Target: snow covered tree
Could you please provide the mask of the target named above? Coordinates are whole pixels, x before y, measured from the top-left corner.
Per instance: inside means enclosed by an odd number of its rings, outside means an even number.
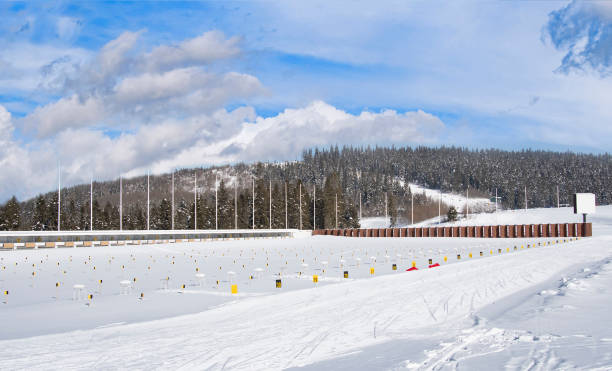
[[[453,222],[451,221],[456,221],[458,217],[458,213],[455,207],[454,206],[450,206],[447,213],[447,220]]]
[[[21,210],[20,205],[15,196],[8,200],[4,206],[0,208],[0,230],[7,230],[12,231],[19,230],[21,223]]]

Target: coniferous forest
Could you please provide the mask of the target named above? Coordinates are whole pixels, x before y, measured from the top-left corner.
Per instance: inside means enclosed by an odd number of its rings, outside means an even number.
[[[414,222],[438,215],[438,203],[420,194],[411,195],[408,183],[415,183],[428,188],[464,194],[468,186],[473,197],[494,197],[496,189],[502,208],[525,208],[524,192],[527,187],[527,207],[557,207],[557,190],[560,205],[569,205],[575,192],[595,192],[598,205],[609,204],[612,196],[609,186],[612,182],[612,159],[609,154],[601,155],[536,151],[471,150],[453,147],[431,148],[427,147],[377,148],[332,147],[328,149],[315,149],[304,151],[302,160],[294,162],[243,164],[228,166],[179,170],[175,171],[174,216],[174,229],[199,229],[268,228],[344,228],[359,227],[359,204],[363,217],[388,215],[393,225],[411,222],[411,207],[414,199]],[[61,230],[88,230],[92,219],[94,230],[120,229],[119,180],[93,183],[93,203],[90,207],[90,184],[63,188],[61,192]],[[122,229],[147,229],[147,219],[150,229],[163,230],[172,228],[172,213],[171,174],[150,176],[150,208],[147,216],[147,176],[123,179]],[[0,230],[56,230],[58,194],[55,190],[21,202],[13,197],[0,207]],[[194,176],[197,176],[197,192],[194,193]],[[448,209],[445,204],[441,213],[446,214]]]

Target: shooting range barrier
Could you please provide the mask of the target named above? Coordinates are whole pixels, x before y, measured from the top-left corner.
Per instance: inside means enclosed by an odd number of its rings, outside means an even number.
[[[64,231],[30,231],[0,232],[0,250],[71,247],[84,247],[118,245],[137,245],[184,242],[202,242],[209,241],[272,238],[290,238],[301,231],[288,229],[286,230],[237,230],[187,231]]]
[[[546,237],[592,237],[592,223],[559,223],[557,224],[535,224],[513,225],[479,226],[418,227],[412,228],[385,228],[363,229],[329,229],[313,230],[312,235],[356,237],[458,237],[481,238],[523,238]]]

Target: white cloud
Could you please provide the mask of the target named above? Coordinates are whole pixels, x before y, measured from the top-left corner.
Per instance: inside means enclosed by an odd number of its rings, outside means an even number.
[[[5,141],[10,139],[12,135],[13,130],[13,126],[11,120],[11,114],[4,107],[0,105],[0,141],[4,142]]]
[[[57,34],[59,38],[66,41],[71,40],[79,33],[82,24],[78,19],[70,17],[59,17],[56,24],[56,28]]]
[[[205,33],[197,37],[183,41],[177,45],[162,45],[155,48],[143,58],[145,67],[150,70],[162,70],[191,65],[195,65],[208,64],[216,60],[234,57],[238,54],[240,50],[238,46],[240,39],[237,37],[226,39],[224,34],[216,30],[205,32]]]
[[[105,45],[96,56],[93,61],[83,63],[77,73],[73,76],[68,76],[65,88],[70,91],[74,91],[82,95],[93,94],[97,92],[104,92],[112,89],[118,79],[128,73],[134,62],[129,53],[135,46],[143,31],[133,32],[126,31],[116,38]]]
[[[377,112],[366,111],[354,115],[317,100],[304,108],[287,109],[277,115],[265,118],[256,116],[252,107],[241,107],[231,111],[220,109],[212,113],[205,113],[182,118],[170,118],[153,124],[141,125],[132,132],[125,132],[114,138],[108,136],[100,129],[81,127],[63,129],[55,136],[40,140],[33,145],[19,145],[7,135],[0,138],[3,150],[0,150],[0,200],[10,197],[13,191],[21,199],[52,190],[57,180],[56,162],[61,161],[63,183],[67,185],[88,182],[91,175],[100,180],[117,178],[119,174],[140,175],[150,169],[154,172],[167,172],[175,168],[260,160],[292,160],[300,157],[303,149],[315,146],[368,144],[372,143],[401,145],[435,143],[446,127],[436,116],[420,111],[400,113],[392,110]],[[3,133],[9,133],[12,127],[10,114],[0,107],[0,128]]]
[[[254,124],[246,123],[241,133],[234,138],[226,142],[226,151],[230,157],[241,160],[255,159],[262,160],[278,160],[299,158],[303,149],[314,147],[324,147],[337,144],[341,145],[394,144],[402,145],[415,144],[429,144],[436,143],[439,136],[445,127],[442,121],[435,116],[421,111],[399,113],[393,110],[385,110],[379,113],[365,111],[357,115],[353,115],[318,100],[304,108],[296,109],[288,109],[274,117],[258,118]]]
[[[66,72],[73,69],[73,65],[83,63],[91,57],[91,52],[75,47],[62,47],[48,44],[40,45],[28,42],[20,42],[4,43],[0,42],[0,59],[11,66],[9,73],[5,70],[0,71],[0,77],[3,81],[0,87],[0,94],[11,95],[21,91],[28,92],[30,96],[39,94],[41,88],[47,90],[50,85],[54,88],[63,86]],[[53,81],[52,85],[49,81]]]
[[[566,74],[570,72],[584,70],[594,70],[604,77],[612,74],[612,58],[610,54],[610,40],[612,36],[612,7],[609,3],[573,0],[572,2],[561,8],[550,13],[545,28],[545,35],[557,49],[566,52],[558,71]]]
[[[13,195],[17,195],[18,197],[31,196],[43,189],[48,190],[48,182],[46,185],[44,177],[50,176],[48,159],[52,157],[44,144],[38,147],[31,147],[22,145],[13,139],[12,134],[14,129],[11,114],[0,104],[0,203]]]
[[[172,46],[164,45],[156,47],[149,53],[136,50],[136,45],[143,32],[125,32],[102,47],[98,54],[88,62],[73,65],[70,59],[59,59],[49,64],[45,70],[50,75],[46,87],[63,85],[60,91],[70,94],[56,101],[35,109],[22,120],[26,128],[41,138],[55,136],[63,130],[87,127],[104,127],[115,130],[137,130],[139,125],[159,123],[178,117],[188,120],[193,115],[215,112],[229,103],[243,100],[263,93],[264,89],[258,79],[248,74],[234,72],[220,73],[208,71],[207,64],[217,59],[235,56],[238,52],[238,38],[227,38],[220,32],[214,30]]]
[[[44,137],[55,133],[67,128],[82,127],[93,125],[99,123],[105,117],[105,109],[102,103],[97,98],[91,97],[81,101],[77,95],[72,96],[60,99],[59,101],[37,108],[23,120],[25,127],[30,130],[35,131],[39,137]]]
[[[198,67],[176,69],[161,73],[147,73],[132,77],[127,77],[115,87],[112,100],[116,106],[125,106],[128,110],[130,105],[149,104],[148,112],[152,113],[159,112],[170,112],[178,110],[182,112],[209,112],[217,109],[233,98],[240,97],[244,98],[256,95],[264,90],[258,79],[252,76],[233,72],[221,75],[209,73]]]
[[[165,99],[177,96],[181,96],[191,91],[211,82],[213,76],[197,68],[186,68],[182,69],[177,69],[162,73],[147,73],[136,76],[131,76],[126,78],[114,87],[117,100],[132,103],[160,99]]]

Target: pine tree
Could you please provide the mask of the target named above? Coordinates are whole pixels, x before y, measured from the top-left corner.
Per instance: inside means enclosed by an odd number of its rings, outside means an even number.
[[[447,213],[447,220],[450,221],[456,221],[458,217],[458,214],[456,209],[454,206],[450,206]]]
[[[47,212],[47,208],[46,201],[42,195],[37,197],[35,204],[34,213],[33,219],[32,230],[42,231],[47,229],[46,220]]]
[[[281,229],[285,228],[285,204],[284,183],[281,191],[278,183],[273,183],[272,200],[272,229]]]
[[[255,194],[255,229],[269,229],[269,189],[266,181],[260,178],[256,181]]]
[[[45,218],[46,230],[57,230],[58,218],[58,196],[55,192],[51,198],[47,205],[45,212]]]
[[[234,222],[233,205],[233,201],[234,200],[230,199],[228,191],[225,185],[225,181],[222,179],[219,185],[218,192],[218,229],[232,229]]]
[[[21,210],[20,205],[15,196],[8,200],[4,206],[0,210],[0,229],[4,230],[15,231],[20,229],[21,223]]]
[[[93,218],[94,230],[102,230],[106,229],[106,217],[100,207],[99,203],[97,199],[94,199],[93,204]]]
[[[171,202],[165,198],[163,198],[157,207],[154,208],[155,211],[154,216],[154,227],[151,229],[162,230],[171,230]]]
[[[246,191],[239,193],[238,200],[238,229],[250,229],[252,226],[252,198],[248,190],[244,190]]]
[[[198,221],[198,229],[215,229],[215,219],[214,201],[212,202],[204,195],[199,195],[197,203],[198,209],[198,213],[197,217]]]
[[[337,201],[338,195],[341,191],[338,175],[334,172],[326,179],[323,191],[323,221],[324,228],[329,229],[340,228],[340,224],[338,218],[342,213],[342,210],[338,209]]]

